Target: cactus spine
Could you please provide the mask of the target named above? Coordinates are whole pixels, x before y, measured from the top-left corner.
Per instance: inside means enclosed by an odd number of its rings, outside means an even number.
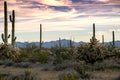
[[[113,46],[114,49],[115,45],[115,36],[114,31],[112,31],[112,35],[113,41],[112,40]]]
[[[11,45],[15,46],[15,39],[16,41],[15,32],[15,11],[13,9],[12,13],[13,14],[9,16],[10,20],[11,23],[12,21],[12,34]]]
[[[104,44],[104,35],[102,35],[102,44]]]
[[[42,24],[40,24],[40,51],[42,47]]]
[[[8,37],[9,39],[10,35],[8,35],[8,24],[7,11],[7,2],[5,0],[4,5],[4,35],[2,32],[2,39],[4,43],[4,44],[8,44]]]

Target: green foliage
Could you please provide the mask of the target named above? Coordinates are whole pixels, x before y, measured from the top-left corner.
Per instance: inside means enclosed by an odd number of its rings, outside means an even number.
[[[45,50],[42,50],[38,51],[34,53],[33,54],[33,58],[34,58],[38,61],[42,63],[46,63],[49,58],[50,55],[49,52],[48,52]]]
[[[31,57],[32,55],[33,50],[38,47],[33,43],[31,44],[32,43],[28,43],[26,42],[25,48],[21,48],[20,60]]]
[[[65,60],[70,59],[70,55],[67,48],[65,47],[60,47],[62,48],[57,47],[56,48],[52,48],[53,50],[53,54],[57,55],[55,57],[54,64],[58,64],[63,62],[63,60]]]
[[[7,60],[5,59],[9,60],[16,61],[19,59],[20,52],[20,49],[18,48],[14,48],[13,46],[9,45],[0,45],[0,55],[1,59],[0,57],[1,60]]]
[[[76,57],[80,60],[82,60],[86,62],[86,63],[90,63],[93,64],[97,61],[101,61],[104,60],[105,57],[109,55],[108,48],[105,46],[99,43],[98,43],[97,39],[92,38],[90,41],[90,43],[84,43],[80,45],[77,49],[77,54],[79,55]]]

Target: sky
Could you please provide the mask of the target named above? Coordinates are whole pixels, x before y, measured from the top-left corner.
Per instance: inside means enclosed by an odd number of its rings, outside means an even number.
[[[15,14],[16,19],[15,26],[15,32],[17,37],[17,41],[25,42],[28,41],[28,42],[39,41],[39,30],[40,24],[42,24],[43,34],[43,38],[42,36],[43,41],[47,41],[58,40],[60,36],[61,39],[71,39],[77,42],[81,41],[88,42],[92,36],[92,27],[94,22],[96,25],[96,37],[101,43],[102,37],[103,34],[105,37],[105,42],[112,41],[112,31],[115,31],[115,38],[116,40],[120,40],[120,0],[6,0],[7,1],[8,7],[8,16],[11,14],[12,10],[15,10]],[[0,35],[3,33],[4,29],[4,0],[0,0]],[[8,17],[8,22],[9,34],[11,34],[11,24],[9,19]],[[0,37],[0,42],[2,42],[2,40]],[[10,42],[11,41],[10,38],[9,41]]]

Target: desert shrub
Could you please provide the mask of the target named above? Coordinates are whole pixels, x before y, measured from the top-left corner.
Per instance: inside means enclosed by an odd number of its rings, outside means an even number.
[[[68,48],[65,47],[61,47],[59,48],[59,47],[52,48],[53,50],[52,49],[53,54],[55,54],[54,58],[55,56],[55,60],[54,60],[53,64],[60,64],[61,63],[65,60],[71,60],[72,58],[72,54],[70,54]]]
[[[56,56],[55,57],[55,58],[53,62],[53,64],[57,65],[55,64],[61,64],[63,61],[62,57],[58,55]]]
[[[25,44],[24,48],[21,48],[21,53],[20,58],[22,59],[31,57],[32,53],[32,51],[36,48],[38,47],[33,43],[27,43],[26,41],[26,46]]]
[[[112,53],[115,57],[120,58],[120,47],[117,47],[113,49],[112,52]]]
[[[56,47],[52,48],[53,50],[52,49],[53,54],[55,54],[54,58],[55,57],[53,64],[59,64],[63,62],[63,59],[67,58],[66,57],[66,55],[67,49],[63,47],[59,48],[60,47]]]
[[[91,42],[89,43],[84,43],[79,46],[78,45],[77,51],[77,55],[78,53],[77,59],[85,61],[86,63],[90,63],[93,64],[97,61],[101,61],[105,59],[103,58],[107,58],[105,57],[110,55],[108,51],[108,48],[105,46],[101,44],[95,39],[96,40],[91,40]]]
[[[45,50],[42,50],[38,51],[34,53],[33,54],[33,58],[35,58],[38,62],[45,63],[47,62],[50,56],[49,52]]]
[[[25,70],[24,73],[24,80],[33,80],[34,79],[32,75],[31,76],[31,71],[29,70]]]
[[[1,60],[7,60],[5,59],[9,60],[16,61],[19,59],[20,51],[22,51],[18,48],[14,47],[11,45],[0,45],[0,55],[1,59],[0,57]]]
[[[79,73],[80,77],[80,78],[85,79],[90,79],[91,75],[90,74],[86,72],[84,67],[75,66],[74,69]]]

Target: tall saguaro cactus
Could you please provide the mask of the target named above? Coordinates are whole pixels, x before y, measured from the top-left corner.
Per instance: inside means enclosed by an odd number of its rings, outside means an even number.
[[[93,23],[93,37],[95,40],[95,23]]]
[[[90,38],[90,43],[93,45],[97,44],[98,42],[95,36],[95,23],[93,23],[93,35],[91,40]]]
[[[9,16],[10,20],[11,23],[12,21],[12,36],[11,43],[14,47],[15,45],[15,39],[16,41],[15,32],[15,11],[13,9],[12,13],[13,14]]]
[[[5,0],[4,5],[4,35],[2,32],[2,39],[4,43],[4,44],[8,44],[8,37],[9,39],[10,35],[8,35],[8,23],[7,10],[7,2]]]
[[[42,47],[42,24],[40,24],[40,51]]]
[[[115,46],[115,35],[113,30],[112,32],[112,40],[113,38],[112,44],[114,48]]]

